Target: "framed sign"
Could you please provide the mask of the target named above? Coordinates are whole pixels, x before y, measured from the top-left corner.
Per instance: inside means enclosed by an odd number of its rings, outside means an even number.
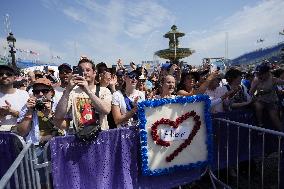
[[[212,128],[209,110],[210,106],[210,101],[208,96],[204,95],[197,95],[193,96],[148,100],[138,103],[138,115],[139,119],[142,165],[142,171],[143,175],[157,175],[166,174],[181,169],[189,169],[205,167],[212,162]]]

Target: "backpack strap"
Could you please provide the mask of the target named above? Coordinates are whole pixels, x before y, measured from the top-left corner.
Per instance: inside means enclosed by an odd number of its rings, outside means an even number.
[[[229,92],[231,89],[231,87],[227,84],[225,85],[224,85],[227,89]]]
[[[96,124],[99,125],[100,125],[99,120],[100,122],[100,118],[99,113],[95,107],[95,114]],[[95,94],[99,99],[100,86],[98,83],[96,86],[96,90]]]
[[[126,106],[126,110],[129,111],[130,111],[134,108],[133,103],[126,94],[123,94],[124,99]],[[132,118],[135,120],[138,120],[138,116],[137,113],[135,113]]]

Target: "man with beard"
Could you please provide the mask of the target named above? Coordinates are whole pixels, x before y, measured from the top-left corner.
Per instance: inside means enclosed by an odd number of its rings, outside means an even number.
[[[57,104],[62,96],[65,89],[68,84],[68,80],[72,75],[72,69],[70,65],[66,63],[62,63],[58,68],[60,81],[60,86],[58,86],[54,87],[55,94],[54,98],[55,108]]]
[[[19,116],[19,112],[26,102],[29,97],[28,93],[25,91],[14,88],[13,89],[13,84],[16,78],[16,70],[6,65],[0,65],[0,131],[10,131],[12,126],[16,125],[17,121],[17,117]]]

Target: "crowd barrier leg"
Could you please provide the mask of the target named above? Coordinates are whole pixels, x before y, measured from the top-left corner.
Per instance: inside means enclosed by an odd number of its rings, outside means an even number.
[[[28,158],[26,155],[24,159],[25,168],[27,171],[26,172],[27,180],[27,184],[28,188],[32,188],[31,177],[29,169],[29,163]]]
[[[281,144],[283,144],[282,139],[282,138],[280,135],[278,138],[278,165],[278,188],[284,188],[284,178],[283,180],[284,172],[284,164],[283,149],[284,145]],[[282,176],[282,180],[281,178]]]
[[[230,130],[228,122],[226,125],[227,132],[226,130],[227,134],[226,141],[226,160],[227,164],[226,175],[226,183],[228,186],[229,182],[229,142],[230,136],[229,138],[230,134]]]
[[[217,136],[216,135],[217,139],[217,178],[220,179],[220,127],[221,121],[218,121]]]
[[[44,161],[47,164],[45,168],[43,169],[45,169],[44,173],[45,171],[46,183],[46,187],[47,189],[51,189],[51,184],[52,184],[50,180],[51,180],[50,177],[51,170],[50,163],[49,159],[48,158],[49,142],[47,142],[44,147],[43,155]]]
[[[249,150],[248,155],[248,189],[252,188],[251,187],[251,129],[249,129],[249,134],[248,139],[249,141],[248,152]]]
[[[262,150],[261,165],[261,189],[263,189],[264,185],[264,167],[265,153],[265,134],[266,133],[262,132]]]

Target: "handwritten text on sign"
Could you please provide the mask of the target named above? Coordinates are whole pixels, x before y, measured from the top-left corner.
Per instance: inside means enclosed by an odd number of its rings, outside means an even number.
[[[161,139],[164,141],[171,141],[187,139],[191,131],[192,130],[188,127],[179,127],[175,129],[173,128],[167,128],[161,129]]]

